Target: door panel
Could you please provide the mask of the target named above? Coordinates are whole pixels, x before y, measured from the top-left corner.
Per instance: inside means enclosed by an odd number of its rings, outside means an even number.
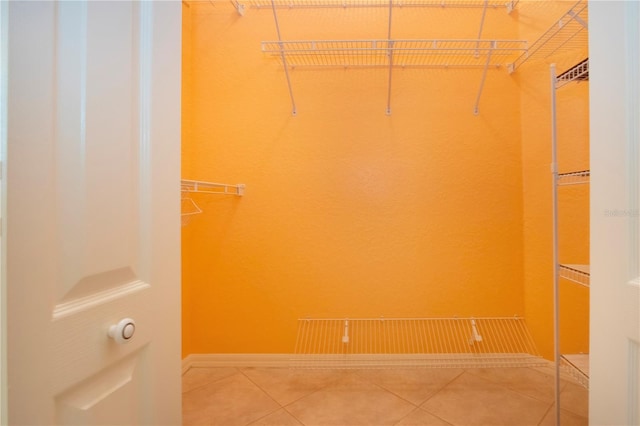
[[[591,199],[591,315],[592,325],[590,345],[590,425],[638,425],[640,421],[638,389],[640,385],[640,369],[638,365],[637,349],[640,342],[640,269],[638,260],[640,244],[638,203],[640,182],[640,7],[637,2],[615,1],[608,2],[590,1],[589,43],[590,47],[590,126],[592,162]]]
[[[180,2],[9,2],[9,37],[8,209],[8,348],[9,420],[11,424],[99,424],[120,425],[180,423],[180,298],[179,247],[180,64],[181,10]],[[108,335],[110,326],[127,317],[135,319],[135,332],[130,340],[120,345]]]

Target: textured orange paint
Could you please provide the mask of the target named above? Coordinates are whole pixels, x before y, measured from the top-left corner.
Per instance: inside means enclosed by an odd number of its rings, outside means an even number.
[[[293,117],[284,71],[260,52],[260,41],[277,39],[271,11],[251,9],[241,18],[229,4],[192,2],[185,27],[185,79],[183,99],[183,178],[248,185],[245,197],[193,195],[204,212],[183,229],[183,353],[292,353],[298,317],[379,317],[506,316],[545,313],[550,300],[537,302],[533,284],[527,284],[524,263],[533,233],[551,232],[544,220],[527,230],[528,216],[544,217],[544,201],[536,210],[529,200],[529,216],[523,210],[523,179],[534,179],[522,165],[530,160],[522,150],[522,131],[539,132],[521,110],[530,106],[523,98],[522,77],[510,75],[503,69],[489,71],[480,104],[480,116],[472,113],[481,78],[480,69],[394,69],[391,96],[392,116],[385,116],[388,76],[385,69],[292,70],[291,80],[299,115]],[[281,10],[279,16],[284,39],[387,38],[386,10],[375,9]],[[473,38],[478,35],[479,9],[394,9],[392,32],[394,38]],[[519,20],[503,11],[488,10],[483,37],[518,39]],[[536,196],[551,197],[547,173]],[[545,324],[536,335],[538,342],[549,338]],[[547,151],[547,137],[538,141]],[[526,146],[537,153],[540,147]]]

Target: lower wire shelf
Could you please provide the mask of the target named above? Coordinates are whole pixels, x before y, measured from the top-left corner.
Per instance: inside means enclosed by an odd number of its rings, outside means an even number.
[[[560,277],[571,281],[584,286],[589,287],[590,283],[590,266],[582,264],[559,264],[559,275]]]
[[[434,367],[469,368],[542,366],[547,362],[540,357],[523,318],[517,317],[479,318],[385,318],[299,319],[295,352],[291,361],[294,368],[338,368],[342,369],[357,368],[401,368]]]
[[[566,372],[581,385],[588,389],[589,387],[589,354],[563,354],[561,357],[561,365],[564,371]]]

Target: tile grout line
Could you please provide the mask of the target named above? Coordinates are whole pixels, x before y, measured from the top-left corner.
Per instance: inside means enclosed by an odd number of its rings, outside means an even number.
[[[418,411],[421,411],[426,413],[440,420],[448,425],[452,426],[456,426],[454,424],[450,423],[439,416],[436,415],[418,406],[412,411],[405,416],[396,423],[393,425],[396,426],[400,425],[400,421],[401,422],[414,413]]]
[[[424,405],[430,400],[455,381],[456,380],[462,376],[467,371],[466,369],[462,369],[462,371],[443,386],[431,395],[424,401],[420,404],[419,408],[420,408]],[[423,408],[423,410],[427,411],[429,414],[436,415],[430,412],[430,411]]]
[[[240,373],[239,368],[235,367],[229,367],[236,370],[236,372],[227,376],[221,377],[218,378],[203,384],[195,387],[187,391],[183,391],[182,393],[183,397],[186,394],[217,382],[230,377],[236,374]],[[197,368],[202,368],[210,369],[212,368],[206,367],[194,367]],[[183,376],[190,370],[193,368],[193,367],[188,370],[181,376]],[[182,379],[183,382],[184,378],[184,376]]]
[[[493,380],[481,376],[472,372],[468,373],[480,379],[486,380],[511,392],[513,392],[521,396],[529,398],[544,403],[549,403],[549,401],[545,400],[539,398],[525,393],[517,389],[515,389],[507,385],[502,384]],[[553,401],[550,403],[553,404]]]

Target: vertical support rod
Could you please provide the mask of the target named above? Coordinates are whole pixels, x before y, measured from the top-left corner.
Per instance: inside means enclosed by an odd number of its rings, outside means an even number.
[[[284,51],[284,46],[282,42],[277,13],[274,0],[271,0],[271,2],[278,39],[282,61],[288,86],[288,88],[292,104],[292,115],[295,116],[297,115],[297,110],[292,89],[286,58]]]
[[[557,134],[556,111],[556,65],[551,63],[550,70],[550,77],[551,84],[550,88],[551,110],[551,151],[552,160],[551,164],[552,182],[552,216],[553,238],[553,247],[552,252],[554,272],[553,283],[554,303],[553,301],[554,318],[553,322],[554,326],[554,350],[555,372],[555,381],[554,385],[556,425],[560,425],[560,366],[561,358],[559,328],[559,265],[558,242],[558,202],[557,183],[558,179],[557,156]]]
[[[495,42],[492,42],[492,45],[488,52],[487,57],[487,61],[486,61],[481,80],[480,86],[474,107],[474,115],[479,115],[479,105],[480,99],[483,89],[485,82],[488,69],[490,63],[493,50],[495,46]]]
[[[480,40],[482,36],[484,21],[485,21],[486,13],[488,5],[488,0],[484,0],[483,9],[482,13],[481,18],[480,26],[477,39],[478,39],[476,46],[476,50],[475,55],[477,57],[479,56],[479,52]]]
[[[387,102],[386,115],[391,115],[391,110],[390,106],[391,98],[392,76],[393,62],[393,41],[391,40],[392,16],[393,0],[389,0],[389,11],[388,34],[388,49],[389,67],[388,90],[388,95]]]

